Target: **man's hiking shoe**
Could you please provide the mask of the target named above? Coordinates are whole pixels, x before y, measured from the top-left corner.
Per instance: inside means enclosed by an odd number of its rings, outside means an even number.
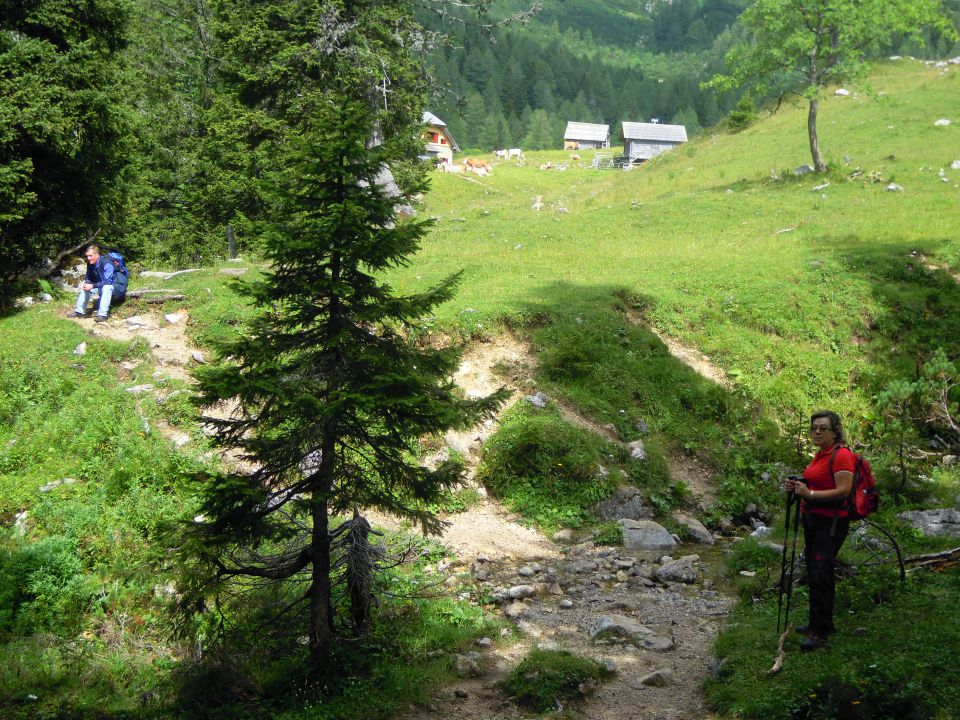
[[[107,321],[109,317],[101,315],[97,315],[95,318],[95,322],[98,323],[102,323]]]
[[[813,633],[808,633],[807,637],[800,643],[800,649],[805,652],[808,652],[816,650],[822,647],[826,644],[826,636]]]
[[[74,310],[70,311],[66,314],[67,319],[68,318],[84,318],[85,314],[77,312]]]
[[[798,634],[805,635],[809,635],[809,625],[802,625],[796,626],[794,631]],[[828,635],[835,634],[837,631],[835,627],[831,627],[831,628],[827,630],[825,634]]]

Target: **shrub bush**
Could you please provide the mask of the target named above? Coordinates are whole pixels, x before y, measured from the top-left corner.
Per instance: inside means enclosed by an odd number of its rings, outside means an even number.
[[[504,690],[519,703],[530,707],[538,713],[556,709],[558,701],[574,699],[582,696],[596,683],[609,677],[613,673],[596,660],[583,658],[566,651],[553,651],[534,649],[511,673],[504,683]]]

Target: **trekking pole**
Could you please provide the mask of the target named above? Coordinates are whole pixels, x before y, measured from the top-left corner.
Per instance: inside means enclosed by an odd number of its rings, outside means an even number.
[[[796,547],[800,517],[801,502],[792,491],[788,495],[785,522],[785,531],[782,560],[782,567],[778,605],[778,653],[772,668],[768,671],[768,675],[777,674],[782,669],[785,658],[784,644],[789,632],[789,616],[792,594],[796,553]],[[788,577],[786,570],[787,543],[789,538],[789,531],[791,519],[791,502],[796,506],[793,518],[794,530]],[[780,629],[780,613],[785,579],[787,583],[787,599],[782,633]],[[805,481],[801,476],[791,476],[787,479]]]
[[[786,606],[784,616],[784,631],[788,627],[790,607],[791,603],[793,584],[797,542],[801,510],[801,502],[796,498],[795,505],[793,536],[787,594]],[[800,478],[805,485],[806,481]]]
[[[777,628],[777,636],[781,632],[780,627],[784,590],[784,583],[786,578],[787,566],[787,548],[789,537],[791,510],[795,497],[794,492],[786,493],[786,505],[784,522],[785,526],[784,533],[784,539],[782,548],[781,573],[779,582]]]

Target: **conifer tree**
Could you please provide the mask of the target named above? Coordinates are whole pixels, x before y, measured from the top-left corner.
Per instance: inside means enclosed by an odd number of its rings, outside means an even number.
[[[238,450],[257,468],[252,474],[232,473],[208,479],[203,489],[203,523],[198,523],[183,551],[192,558],[185,600],[198,602],[242,577],[273,583],[294,582],[307,589],[294,599],[294,607],[309,606],[309,645],[314,671],[320,671],[332,647],[337,629],[332,543],[337,517],[359,508],[375,508],[417,521],[429,531],[439,527],[426,506],[459,478],[459,465],[448,461],[431,470],[416,463],[418,441],[424,436],[470,425],[499,406],[504,392],[479,400],[459,397],[451,378],[459,360],[455,350],[419,346],[407,338],[407,330],[455,291],[457,275],[419,294],[399,296],[382,277],[386,270],[409,262],[430,222],[396,217],[397,189],[383,179],[391,163],[408,158],[419,146],[422,85],[407,33],[412,30],[405,4],[388,0],[351,6],[341,13],[325,3],[306,4],[291,2],[261,2],[246,22],[243,41],[269,40],[281,54],[254,84],[255,67],[235,67],[244,87],[238,99],[256,106],[261,118],[270,118],[280,140],[258,153],[260,163],[271,162],[259,191],[263,204],[259,225],[269,270],[246,290],[260,312],[241,335],[219,347],[220,363],[198,371],[199,402],[206,407],[229,401],[238,408],[229,418],[211,419],[219,446]],[[302,74],[283,63],[302,64]]]

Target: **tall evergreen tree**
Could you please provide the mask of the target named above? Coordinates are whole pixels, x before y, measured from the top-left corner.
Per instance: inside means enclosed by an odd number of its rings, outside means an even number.
[[[416,463],[417,443],[423,436],[469,425],[496,408],[504,392],[482,399],[462,399],[450,378],[459,361],[455,350],[421,347],[408,339],[407,329],[454,292],[457,275],[415,296],[399,296],[383,279],[384,270],[407,263],[430,222],[396,217],[397,192],[385,180],[385,168],[418,152],[423,86],[418,64],[410,54],[412,26],[403,0],[386,0],[336,6],[328,2],[220,0],[224,31],[241,30],[227,36],[225,57],[231,62],[238,103],[252,110],[279,140],[258,152],[265,179],[258,189],[263,203],[260,220],[269,271],[247,291],[260,312],[241,336],[220,346],[220,363],[197,372],[202,406],[234,401],[238,409],[230,418],[213,420],[218,445],[239,449],[258,468],[251,475],[229,474],[210,479],[203,488],[205,523],[197,525],[187,549],[194,565],[186,598],[197,600],[243,576],[273,583],[300,580],[299,602],[309,606],[309,646],[314,669],[319,672],[335,640],[338,613],[334,599],[333,518],[357,508],[376,508],[439,528],[427,505],[459,478],[459,465],[448,461],[431,470]],[[265,67],[253,63],[263,57],[271,58]]]
[[[0,0],[0,269],[0,295],[9,285],[10,278],[49,255],[78,244],[117,214],[122,206],[121,173],[126,165],[130,122],[124,83],[124,61],[121,52],[127,42],[128,9],[126,0],[89,0],[81,4],[70,0]]]

